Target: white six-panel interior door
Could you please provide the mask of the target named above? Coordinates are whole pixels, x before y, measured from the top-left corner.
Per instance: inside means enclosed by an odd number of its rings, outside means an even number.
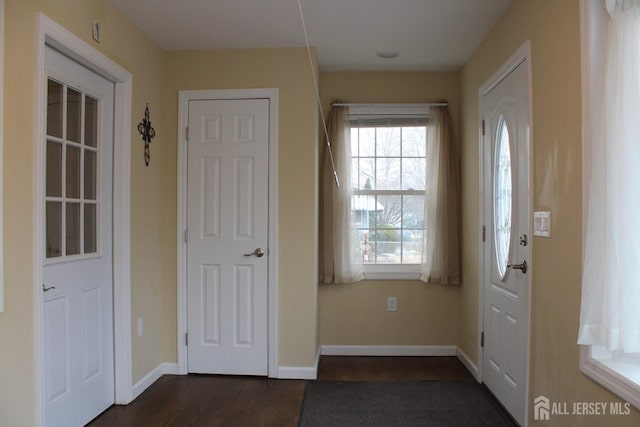
[[[531,235],[530,130],[531,126],[529,93],[530,83],[529,59],[515,57],[517,61],[482,94],[482,108],[485,131],[483,140],[484,178],[483,214],[486,227],[486,240],[482,247],[484,263],[483,312],[484,344],[482,358],[482,380],[521,426],[525,424],[526,416],[529,324],[531,269]]]
[[[188,372],[200,373],[268,375],[268,299],[269,151],[269,99],[230,99],[226,100],[190,100],[188,104],[187,207],[187,292]]]

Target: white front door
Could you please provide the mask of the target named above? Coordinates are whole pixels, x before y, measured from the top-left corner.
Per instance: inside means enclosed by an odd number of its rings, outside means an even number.
[[[41,142],[46,145],[45,199],[43,203],[45,223],[44,281],[43,287],[45,425],[71,427],[84,425],[114,403],[114,374],[112,262],[112,164],[114,85],[47,46],[45,53],[47,76],[46,134]]]
[[[187,299],[188,303],[188,372],[197,373],[267,375],[268,371],[268,231],[268,201],[269,99],[243,99],[239,100],[189,100],[188,185]]]
[[[529,305],[531,237],[530,210],[530,132],[529,67],[527,58],[481,97],[485,131],[483,140],[484,160],[484,216],[486,223],[486,239],[483,247],[484,267],[484,314],[483,381],[515,419],[522,425],[525,419],[525,405],[527,397],[527,372],[529,324]]]

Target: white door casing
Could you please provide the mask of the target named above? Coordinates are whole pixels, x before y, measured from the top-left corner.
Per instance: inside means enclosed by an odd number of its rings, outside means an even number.
[[[187,204],[187,284],[188,306],[188,372],[199,373],[268,375],[268,273],[269,245],[268,237],[269,213],[269,99],[237,99],[232,100],[193,100],[189,102],[188,181]]]
[[[114,403],[113,309],[112,267],[112,165],[114,84],[52,49],[46,48],[45,59],[48,77],[47,118],[46,138],[41,142],[47,146],[46,176],[45,239],[43,299],[45,424],[49,426],[82,426]]]
[[[527,42],[481,90],[481,112],[484,130],[481,160],[481,211],[487,237],[481,247],[483,276],[481,325],[484,335],[481,359],[483,381],[519,424],[526,425],[527,419],[529,341],[531,266],[531,170],[530,149],[531,137],[529,44]]]

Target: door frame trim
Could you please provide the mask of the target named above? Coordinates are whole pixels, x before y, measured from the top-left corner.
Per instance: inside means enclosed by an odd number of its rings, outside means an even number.
[[[42,426],[45,420],[44,363],[44,335],[42,289],[45,240],[44,236],[45,154],[45,146],[40,139],[45,132],[46,79],[45,58],[45,45],[50,45],[115,84],[114,99],[113,192],[113,299],[114,321],[114,364],[115,404],[128,404],[132,399],[131,297],[130,232],[130,154],[131,130],[132,74],[72,33],[42,13],[38,13],[38,28],[36,52],[36,82],[35,103],[36,131],[34,145],[34,261],[35,337],[36,411],[37,425]]]
[[[186,130],[188,123],[188,103],[193,100],[269,99],[269,152],[268,156],[269,180],[269,195],[268,254],[268,376],[274,378],[278,376],[278,223],[278,144],[279,90],[275,88],[264,88],[263,89],[179,90],[178,134],[177,138],[178,150],[178,193],[177,216],[177,336],[178,358],[178,374],[184,375],[188,374],[188,357],[185,336],[188,330],[187,291],[187,248],[185,240],[185,231],[187,227],[187,164],[188,160]]]
[[[485,109],[483,101],[483,97],[493,89],[523,62],[527,62],[530,128],[528,153],[529,161],[529,181],[533,186],[533,163],[532,159],[533,137],[532,80],[531,51],[531,43],[528,39],[514,53],[478,90],[479,102],[479,124],[481,124],[484,117]],[[484,292],[486,284],[485,278],[486,261],[485,256],[487,252],[486,243],[480,237],[479,242],[479,274],[478,299],[479,303],[478,314],[478,323],[477,358],[478,378],[482,383],[483,375],[483,348],[481,344],[480,336],[484,329]],[[528,425],[530,383],[531,319],[532,271],[528,276],[528,295],[526,344],[525,375],[524,427]],[[487,226],[488,219],[485,214],[485,198],[488,194],[484,184],[486,169],[486,160],[485,156],[487,139],[482,136],[482,126],[478,126],[479,143],[479,221],[481,236],[483,226]],[[533,202],[532,191],[529,191],[529,210],[528,215],[532,216]],[[533,257],[533,238],[531,238],[531,258]],[[528,234],[533,237],[530,229]],[[531,259],[531,265],[535,265]]]

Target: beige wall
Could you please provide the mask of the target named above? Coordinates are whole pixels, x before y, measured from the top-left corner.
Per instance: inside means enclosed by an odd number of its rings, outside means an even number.
[[[4,426],[31,426],[36,424],[36,396],[34,318],[34,262],[33,251],[34,147],[41,142],[34,130],[35,105],[37,12],[42,12],[105,54],[134,75],[132,114],[132,186],[131,190],[132,312],[134,320],[141,316],[145,318],[145,334],[140,338],[133,334],[134,383],[150,369],[167,360],[175,360],[175,298],[175,198],[164,198],[166,188],[175,193],[175,174],[166,173],[165,169],[174,170],[173,135],[167,135],[166,118],[162,109],[165,65],[164,54],[135,27],[105,0],[7,0],[5,22],[4,184],[3,189],[4,217],[4,248],[5,312],[0,314],[0,406],[0,423]],[[150,103],[152,119],[158,135],[152,144],[152,159],[150,168],[144,168],[141,143],[135,127],[143,116],[145,101]],[[98,18],[102,25],[102,44],[91,41],[91,21]]]
[[[279,132],[279,360],[281,366],[313,366],[318,345],[459,345],[473,360],[477,360],[478,272],[478,87],[526,40],[532,41],[534,209],[553,211],[553,237],[533,240],[533,267],[531,379],[530,399],[542,393],[556,401],[613,401],[617,398],[579,372],[576,339],[579,313],[581,262],[581,154],[579,0],[516,0],[459,73],[382,72],[378,73],[323,73],[320,80],[324,107],[336,98],[348,102],[424,102],[448,98],[455,128],[461,130],[463,182],[463,285],[455,289],[418,283],[373,281],[352,285],[317,286],[317,211],[318,112],[305,49],[266,49],[164,53],[105,0],[6,0],[5,32],[4,187],[4,248],[5,312],[0,313],[0,420],[3,426],[35,426],[36,393],[34,319],[33,194],[34,146],[41,142],[34,133],[37,12],[43,12],[133,73],[131,197],[132,307],[133,379],[135,383],[161,362],[176,362],[176,176],[177,90],[277,87],[280,91]],[[141,142],[135,127],[142,117],[145,103],[150,103],[151,117],[158,136],[151,143],[151,167],[144,167]],[[581,419],[556,418],[546,425],[599,425],[613,421],[590,417]],[[91,40],[90,26],[93,19],[101,21],[103,41],[99,45]],[[631,416],[615,418],[616,425],[639,425],[640,416],[635,409]],[[398,296],[398,312],[386,313],[386,296]],[[134,327],[139,317],[144,318],[145,334],[139,338]]]
[[[317,344],[316,296],[317,292],[317,169],[318,111],[309,61],[306,49],[257,49],[173,52],[168,53],[167,115],[170,119],[169,134],[176,135],[178,90],[214,89],[279,88],[279,202],[278,206],[279,234],[279,365],[311,367],[315,364]]]
[[[427,285],[419,281],[365,281],[356,284],[340,285],[321,285],[319,293],[319,325],[321,345],[456,345],[459,327],[459,288]],[[448,99],[455,134],[458,128],[459,94],[459,73],[403,72],[327,72],[321,74],[321,95],[324,111],[328,113],[331,102],[338,100],[353,103],[406,103],[429,102]],[[397,296],[398,312],[388,312],[386,306],[387,296]]]
[[[511,6],[464,67],[461,74],[462,94],[462,128],[463,176],[464,268],[465,285],[462,289],[461,306],[462,325],[459,344],[467,354],[477,356],[478,253],[476,237],[479,231],[477,186],[478,174],[478,89],[508,58],[526,40],[531,40],[532,88],[533,110],[532,114],[533,196],[534,210],[552,211],[552,238],[533,238],[532,281],[532,311],[530,389],[529,401],[542,393],[553,401],[617,401],[616,397],[590,380],[579,371],[579,349],[576,345],[580,305],[582,192],[581,179],[581,93],[579,0],[515,0]],[[605,424],[634,425],[640,424],[640,414],[634,409],[631,415],[605,419],[598,417],[555,417],[539,425],[562,425],[600,426]],[[530,422],[534,424],[530,410]]]

